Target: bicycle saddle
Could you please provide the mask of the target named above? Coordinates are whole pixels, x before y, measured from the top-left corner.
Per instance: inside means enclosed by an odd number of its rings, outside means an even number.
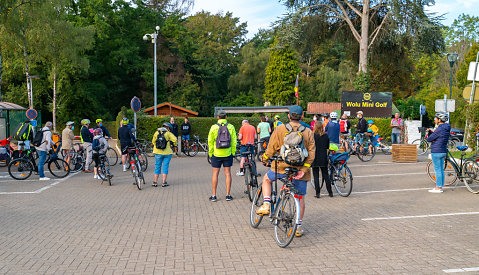
[[[285,168],[285,170],[286,174],[290,175],[292,174],[296,174],[298,171],[298,169],[293,167],[289,167]]]
[[[464,146],[457,146],[457,149],[460,151],[464,151],[468,149],[468,146],[466,145]]]

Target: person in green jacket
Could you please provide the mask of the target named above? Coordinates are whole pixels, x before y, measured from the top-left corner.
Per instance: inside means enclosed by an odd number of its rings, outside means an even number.
[[[168,187],[167,179],[169,164],[171,160],[173,152],[171,146],[177,146],[177,139],[171,131],[172,127],[170,123],[164,123],[153,136],[152,142],[154,146],[153,153],[155,156],[155,168],[154,175],[153,188],[158,186],[157,182],[160,174],[162,174],[162,187]],[[162,149],[157,147],[158,136],[161,134],[164,139],[163,145],[167,145]],[[158,143],[161,145],[161,142]]]
[[[233,156],[236,150],[236,146],[237,140],[236,133],[235,129],[233,125],[228,123],[226,119],[226,111],[220,110],[217,115],[218,123],[211,126],[208,137],[209,155],[211,159],[211,164],[213,168],[212,183],[212,195],[209,199],[210,201],[215,202],[217,201],[216,192],[218,181],[218,177],[220,169],[223,165],[226,179],[226,201],[230,201],[234,198],[230,194],[232,178],[231,177],[231,167],[233,163]],[[217,148],[217,141],[220,125],[227,127],[230,137],[230,146],[226,148]]]

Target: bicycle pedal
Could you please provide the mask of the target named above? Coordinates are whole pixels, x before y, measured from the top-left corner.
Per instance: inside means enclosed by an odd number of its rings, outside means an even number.
[[[258,174],[255,176],[260,177],[263,175],[261,173],[256,173]]]

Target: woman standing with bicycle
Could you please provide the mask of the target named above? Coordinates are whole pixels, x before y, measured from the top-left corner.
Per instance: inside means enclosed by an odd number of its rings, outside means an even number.
[[[163,123],[162,127],[155,133],[153,137],[152,142],[154,146],[153,153],[155,156],[155,165],[154,180],[152,186],[157,188],[159,175],[162,174],[162,187],[168,187],[167,179],[169,164],[172,157],[173,151],[169,143],[172,143],[175,147],[177,144],[177,139],[174,134],[170,132],[172,128],[171,123]]]
[[[448,115],[445,113],[436,113],[435,115],[434,122],[436,123],[437,127],[434,132],[430,129],[428,129],[429,135],[427,141],[431,143],[431,156],[436,176],[436,187],[428,191],[434,193],[442,193],[444,184],[444,165],[447,152],[447,146],[450,134],[451,129],[450,124],[445,122],[448,120]]]
[[[98,174],[98,169],[100,165],[100,154],[106,154],[109,145],[107,141],[103,135],[103,132],[101,128],[95,128],[93,134],[95,135],[92,142],[92,159],[95,163],[94,170],[94,179],[101,179],[101,178]]]
[[[328,172],[328,162],[327,149],[328,151],[330,141],[328,136],[325,132],[321,121],[316,121],[314,129],[314,139],[316,148],[315,151],[315,158],[312,166],[314,182],[316,193],[315,197],[320,199],[320,193],[321,187],[323,182],[326,181],[326,188],[330,197],[333,197],[332,189],[330,180]],[[319,178],[319,171],[321,168],[322,180],[320,185]]]

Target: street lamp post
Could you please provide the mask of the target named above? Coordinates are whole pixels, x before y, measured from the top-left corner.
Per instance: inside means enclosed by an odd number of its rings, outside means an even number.
[[[29,85],[30,85],[30,98],[31,102],[29,102],[29,108],[32,109],[34,108],[33,101],[33,80],[31,79],[40,79],[40,76],[36,75],[29,75],[29,82],[31,82],[26,84]]]
[[[451,99],[452,91],[453,72],[452,67],[453,69],[454,64],[457,60],[458,58],[458,54],[456,53],[448,53],[447,56],[447,58],[449,62],[451,70],[450,71],[450,90],[449,99]]]
[[[156,31],[154,33],[150,34],[146,34],[142,37],[146,42],[150,36],[154,45],[154,115],[156,118],[157,114],[157,44],[158,32],[160,29],[159,25],[155,27]]]

